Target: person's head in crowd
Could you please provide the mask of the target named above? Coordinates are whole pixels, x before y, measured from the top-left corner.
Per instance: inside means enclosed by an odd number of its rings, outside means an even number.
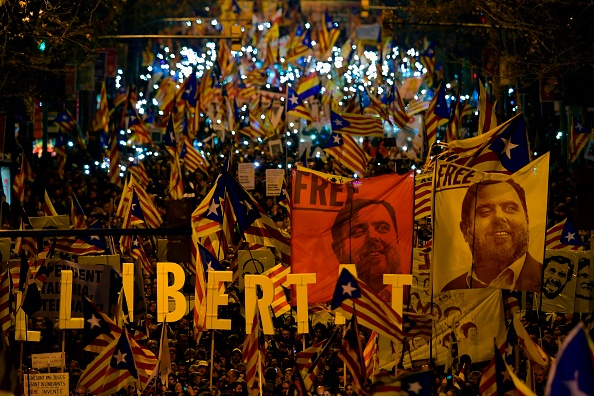
[[[227,380],[229,384],[231,384],[235,382],[239,379],[239,372],[235,369],[232,368],[227,371]]]
[[[181,380],[187,380],[189,372],[188,371],[188,366],[186,362],[179,362],[178,365],[178,378]]]
[[[196,353],[195,349],[191,348],[188,348],[184,353],[184,357],[186,361],[187,362],[191,363],[195,361],[196,359]]]
[[[246,364],[244,362],[240,362],[237,366],[237,369],[239,373],[241,373],[245,374],[246,372]]]
[[[189,337],[187,334],[183,333],[179,333],[177,337],[177,347],[179,351],[183,351],[185,354],[185,352],[189,347]]]
[[[171,390],[175,386],[176,380],[175,375],[172,373],[168,375],[168,386]]]
[[[547,371],[540,365],[534,365],[532,369],[533,371],[534,379],[536,384],[541,385],[542,385],[546,384],[548,377]]]
[[[316,391],[316,395],[320,396],[324,396],[324,393],[326,390],[325,386],[321,385],[317,387]]]
[[[234,392],[233,394],[235,395],[246,396],[248,395],[248,391],[247,384],[243,381],[234,381],[236,382],[232,383],[232,387]]]
[[[348,396],[353,396],[357,395],[352,384],[347,384],[345,388],[345,394]]]
[[[169,348],[170,360],[173,362],[177,361],[177,349],[174,347],[170,346]]]
[[[293,368],[289,367],[285,369],[284,374],[284,379],[287,380],[291,380],[292,378],[293,372]]]
[[[186,393],[185,389],[184,391],[184,386],[181,382],[177,381],[174,387],[174,391],[176,395],[185,395]]]
[[[544,296],[549,299],[554,299],[562,293],[565,287],[572,278],[574,270],[574,263],[570,258],[557,255],[546,258],[544,262],[544,269],[543,286],[542,288]]]
[[[290,394],[292,384],[290,380],[285,380],[282,382],[281,389],[281,394],[282,396],[286,396]]]
[[[234,348],[232,352],[231,359],[231,363],[235,365],[237,365],[241,362],[242,356],[242,351],[238,348]]]
[[[206,361],[202,360],[198,362],[197,367],[197,372],[204,376],[206,375],[209,368],[209,364]]]
[[[74,396],[87,396],[88,393],[86,388],[83,386],[77,386],[72,393],[73,395]]]

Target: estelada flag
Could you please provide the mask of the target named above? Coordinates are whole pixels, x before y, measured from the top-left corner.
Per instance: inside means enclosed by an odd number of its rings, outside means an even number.
[[[547,199],[549,167],[548,153],[510,175],[483,172],[478,170],[440,161],[436,163],[434,177],[434,231],[432,264],[434,292],[458,289],[469,289],[487,287],[512,290],[540,292],[546,225]]]
[[[323,174],[300,167],[292,172],[292,210],[291,214],[292,234],[291,242],[292,254],[292,273],[317,273],[316,283],[308,286],[309,303],[325,302],[331,300],[339,274],[339,264],[357,264],[357,276],[378,293],[386,287],[383,283],[383,273],[409,274],[411,269],[413,207],[414,203],[414,177],[412,173],[401,175],[392,174],[344,181],[338,176]]]

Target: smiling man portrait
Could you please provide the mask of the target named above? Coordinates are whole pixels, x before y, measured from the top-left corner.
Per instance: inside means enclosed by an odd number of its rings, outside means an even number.
[[[504,181],[491,180],[473,184],[468,188],[462,203],[460,230],[472,254],[473,260],[470,270],[449,282],[442,290],[478,288],[486,287],[516,290],[540,291],[541,283],[542,265],[529,254],[529,219],[524,188],[511,179]]]

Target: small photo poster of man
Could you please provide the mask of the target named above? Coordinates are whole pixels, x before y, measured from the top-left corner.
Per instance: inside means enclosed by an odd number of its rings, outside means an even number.
[[[542,303],[542,308],[543,312],[571,313],[575,312],[575,301],[577,297],[577,279],[579,258],[580,254],[569,250],[551,249],[547,249],[543,266]]]
[[[540,292],[545,233],[549,166],[549,157],[547,153],[511,175],[499,173],[488,173],[442,161],[437,161],[434,178],[434,233],[432,263],[434,293],[450,290],[484,288],[491,288]]]

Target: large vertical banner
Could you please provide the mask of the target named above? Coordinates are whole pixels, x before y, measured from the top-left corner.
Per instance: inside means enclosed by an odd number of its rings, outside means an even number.
[[[433,291],[437,293],[448,290],[481,288],[485,287],[540,292],[545,237],[549,163],[549,155],[546,154],[513,174],[488,173],[446,162],[438,161],[435,168],[434,185],[434,234],[432,264],[433,276]]]
[[[339,184],[337,178],[301,169],[292,172],[292,273],[317,273],[317,283],[309,286],[309,303],[331,301],[338,276],[339,264],[356,264],[359,278],[379,293],[384,287],[383,274],[411,273],[414,178],[412,172],[402,176],[394,174],[354,180]]]

